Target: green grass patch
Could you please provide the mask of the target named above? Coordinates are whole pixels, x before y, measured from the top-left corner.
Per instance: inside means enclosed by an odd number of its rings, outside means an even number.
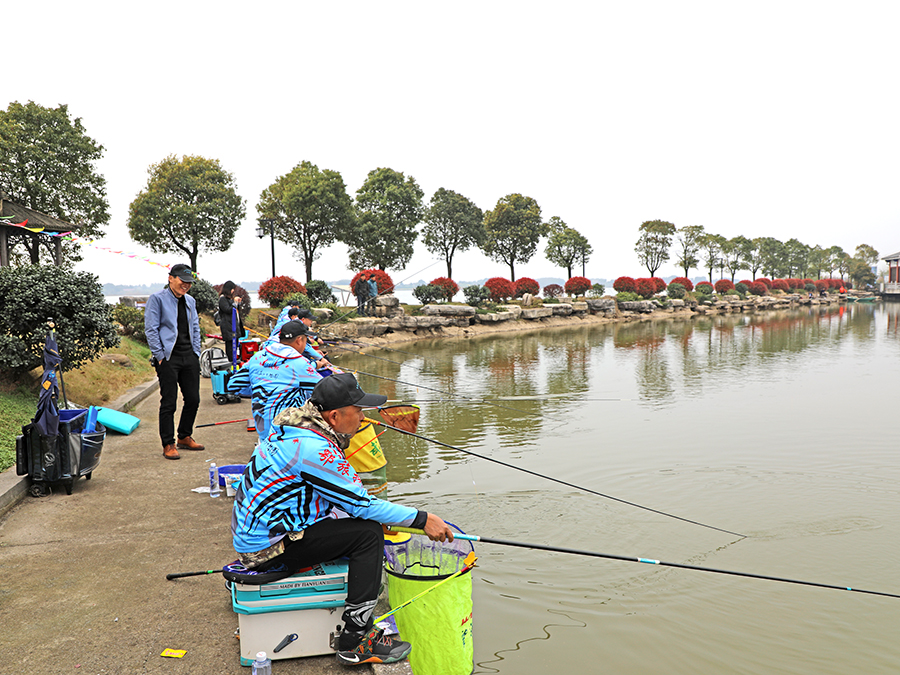
[[[0,471],[7,469],[15,464],[15,439],[21,432],[21,427],[31,422],[36,412],[38,396],[36,392],[30,391],[25,387],[0,387]]]

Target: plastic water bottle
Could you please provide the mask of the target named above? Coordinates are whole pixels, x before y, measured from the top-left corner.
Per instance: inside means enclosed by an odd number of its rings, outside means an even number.
[[[210,464],[209,471],[209,479],[210,495],[213,499],[219,497],[221,493],[219,483],[218,468],[214,462]]]
[[[272,661],[267,657],[266,652],[259,652],[256,656],[256,660],[253,662],[251,671],[252,675],[272,675]]]

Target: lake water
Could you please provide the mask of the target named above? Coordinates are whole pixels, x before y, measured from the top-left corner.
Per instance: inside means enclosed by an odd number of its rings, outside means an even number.
[[[742,538],[642,510],[389,431],[381,438],[388,458],[389,498],[436,512],[471,533],[489,537],[768,575],[900,594],[900,460],[895,432],[900,378],[900,304],[887,304],[561,329],[498,337],[420,342],[372,353],[397,363],[361,356],[341,356],[342,365],[359,369],[363,387],[422,406],[419,434],[618,498],[748,536]],[[473,573],[476,672],[530,675],[552,671],[630,674],[809,673],[896,673],[900,668],[900,599],[478,543],[479,564]],[[361,374],[369,373],[410,383],[394,383]]]

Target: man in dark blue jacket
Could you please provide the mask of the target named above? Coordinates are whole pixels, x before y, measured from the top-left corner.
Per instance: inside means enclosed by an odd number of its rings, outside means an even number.
[[[195,279],[191,267],[177,263],[171,268],[166,288],[150,296],[145,309],[145,332],[160,385],[159,431],[163,448],[163,455],[168,459],[180,459],[178,449],[203,450],[203,446],[192,439],[193,426],[200,403],[199,385],[200,373],[199,358],[201,351],[199,320],[194,299],[188,293]],[[178,439],[176,444],[174,421],[179,387],[183,398],[183,405],[178,427]]]

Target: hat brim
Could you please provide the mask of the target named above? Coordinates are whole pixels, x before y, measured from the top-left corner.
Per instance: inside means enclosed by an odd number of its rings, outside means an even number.
[[[174,276],[184,282],[191,283],[195,282],[194,281],[194,277],[192,275],[188,274],[179,274],[177,275],[171,275]]]
[[[366,393],[363,397],[356,401],[353,405],[363,408],[376,408],[385,404],[388,400],[387,396]]]

